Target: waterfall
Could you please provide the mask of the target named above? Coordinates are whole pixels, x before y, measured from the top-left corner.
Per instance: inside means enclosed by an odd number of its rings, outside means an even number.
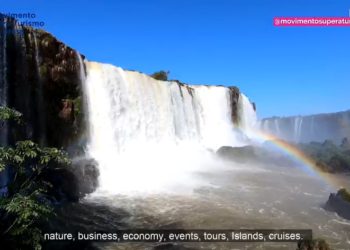
[[[0,106],[7,106],[8,83],[7,78],[7,31],[7,19],[3,17],[0,19],[0,23],[1,27],[0,32],[2,32],[1,36],[0,53],[1,57],[0,64]],[[8,170],[6,169],[0,173],[0,197],[5,194],[7,190],[6,186],[8,182]],[[0,146],[6,146],[8,142],[8,127],[6,122],[1,126],[0,137]]]
[[[186,182],[187,174],[196,169],[203,169],[214,163],[208,149],[214,151],[223,145],[236,146],[242,144],[231,118],[232,113],[229,88],[217,86],[189,86],[173,81],[158,81],[144,74],[132,71],[126,71],[120,68],[109,65],[90,62],[86,62],[87,76],[85,85],[88,102],[89,125],[90,139],[88,147],[89,154],[98,161],[101,174],[100,179],[101,188],[111,191],[125,191],[131,189],[157,189],[176,180],[181,182],[177,187]],[[239,98],[239,109],[241,127],[246,128],[252,127],[256,121],[255,112],[247,97],[241,94]]]
[[[0,106],[7,106],[8,83],[7,78],[7,32],[8,34],[7,25],[7,18],[2,17],[0,24],[2,27],[1,32],[2,30],[1,38],[2,36],[1,47],[1,59],[2,59],[0,63]],[[0,141],[0,145],[3,146],[7,144],[7,142],[8,128],[6,123],[5,122],[1,129]]]
[[[44,97],[43,88],[43,82],[42,82],[40,66],[41,66],[40,57],[40,52],[35,31],[33,32],[32,32],[34,43],[34,56],[36,68],[36,76],[38,87],[36,91],[37,103],[37,107],[39,114],[43,114],[39,116],[39,130],[40,132],[38,136],[39,136],[39,144],[42,146],[46,145],[46,126],[45,113],[44,102],[43,95]]]
[[[237,144],[234,146],[241,146],[246,145],[251,143],[250,139],[254,139],[254,140],[258,139],[256,136],[256,129],[257,129],[259,125],[257,119],[256,113],[253,105],[248,98],[248,97],[241,93],[239,96],[238,104],[239,128],[241,138],[240,142],[245,141],[245,143],[241,144]]]
[[[315,116],[311,117],[311,126],[310,131],[311,129],[310,133],[311,131],[311,136],[312,138],[315,134],[315,131],[314,126],[315,128],[314,123],[315,117],[313,117]]]
[[[248,133],[252,130],[256,128],[257,124],[257,117],[253,105],[248,98],[244,94],[240,94],[238,107],[239,106],[240,127],[243,129],[244,133]]]
[[[261,122],[261,126],[260,126],[262,130],[266,132],[270,132],[270,120],[262,120]]]
[[[294,142],[298,143],[299,142],[301,141],[301,136],[302,128],[303,118],[301,117],[295,117],[294,120]]]
[[[260,122],[260,126],[259,126],[262,131],[266,132],[284,140],[291,141],[297,143],[304,141],[306,136],[313,132],[313,117],[310,124],[311,124],[310,132],[306,129],[305,124],[303,117],[298,116],[296,117],[291,117],[285,118],[275,117],[264,119]]]
[[[39,79],[40,77],[40,69],[39,54],[39,47],[37,41],[36,33],[35,32],[31,33],[33,34],[34,45],[35,53],[35,60],[37,68],[37,72],[39,75]]]
[[[281,134],[279,123],[279,120],[278,119],[274,119],[274,123],[277,137],[278,136],[282,135]]]
[[[83,88],[87,87],[86,86],[85,82],[86,78],[86,76],[84,68],[84,63],[81,55],[77,52],[76,51],[76,56],[78,61],[79,69],[79,77],[80,81],[82,84]],[[84,92],[85,94],[86,92],[83,91],[86,91],[87,90],[82,91]]]
[[[302,131],[303,121],[303,117],[300,117],[300,120],[298,128],[297,142],[301,142],[302,140]]]

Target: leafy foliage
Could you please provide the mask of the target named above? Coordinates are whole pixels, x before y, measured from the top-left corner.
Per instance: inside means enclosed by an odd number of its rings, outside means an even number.
[[[343,200],[344,199],[346,201],[350,202],[350,192],[348,191],[344,188],[340,189],[337,194],[337,195],[341,196]]]
[[[350,153],[347,147],[347,142],[349,141],[345,137],[341,145],[335,145],[332,141],[328,140],[322,143],[313,142],[306,144],[299,144],[298,147],[307,155],[314,159],[320,169],[327,172],[339,172],[350,171]]]
[[[328,243],[323,239],[318,238],[318,239],[309,240],[305,240],[298,242],[298,246],[297,250],[305,250],[303,249],[312,250],[329,250],[331,249]]]
[[[168,76],[170,72],[168,71],[161,70],[161,71],[156,72],[151,75],[151,77],[153,77],[155,79],[159,80],[166,81],[168,80]]]
[[[14,147],[0,147],[0,172],[8,168],[11,173],[11,181],[7,186],[7,191],[6,196],[0,198],[0,218],[1,222],[0,229],[0,241],[6,242],[16,248],[29,247],[35,249],[40,249],[41,234],[40,227],[41,222],[53,214],[51,206],[47,198],[47,191],[52,185],[44,179],[44,174],[50,168],[55,168],[65,166],[70,163],[66,153],[59,149],[46,147],[42,148],[35,143],[29,140],[15,142]],[[4,120],[9,119],[15,119],[19,122],[21,118],[21,114],[16,111],[1,107],[0,112],[0,119]]]
[[[10,120],[12,120],[18,123],[20,123],[22,120],[22,114],[19,112],[15,110],[8,108],[9,107],[0,106],[0,121],[3,122]]]
[[[14,180],[9,186],[9,193],[12,194],[25,189],[32,189],[31,185],[35,185],[35,188],[43,188],[42,183],[35,181],[40,181],[40,176],[47,168],[55,166],[63,166],[69,164],[69,161],[65,152],[55,148],[42,148],[32,141],[27,140],[17,142],[14,147],[0,147],[0,170],[4,170],[5,166],[9,166],[14,174]]]
[[[74,111],[75,117],[81,117],[83,114],[83,103],[82,98],[83,97],[79,96],[78,97],[72,100],[74,105]]]

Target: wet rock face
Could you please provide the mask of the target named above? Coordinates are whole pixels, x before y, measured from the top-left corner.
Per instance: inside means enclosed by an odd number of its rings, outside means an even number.
[[[1,70],[0,69],[1,88],[7,90],[2,99],[6,99],[6,105],[23,113],[26,126],[21,129],[21,133],[14,138],[12,136],[12,141],[23,138],[27,138],[48,146],[61,147],[65,147],[82,135],[83,127],[83,114],[77,115],[77,109],[76,100],[81,99],[82,93],[79,58],[80,55],[76,51],[59,41],[50,34],[42,30],[33,30],[32,28],[19,26],[13,19],[7,19],[0,27],[0,34],[6,34],[5,40],[0,44],[0,50],[6,59],[0,64]],[[80,108],[79,112],[83,112]]]
[[[98,164],[94,159],[88,158],[82,158],[78,160],[73,162],[73,166],[70,170],[79,181],[78,183],[78,187],[79,195],[80,197],[90,193],[94,192],[98,186],[98,179],[99,175]]]
[[[42,30],[37,30],[19,25],[14,19],[2,18],[0,22],[0,104],[17,110],[23,114],[24,125],[9,124],[7,131],[2,130],[0,136],[2,145],[12,144],[19,140],[29,139],[43,146],[63,148],[69,152],[71,156],[84,155],[83,148],[86,141],[84,133],[84,114],[82,106],[83,95],[82,91],[81,72],[85,72],[84,65],[80,63],[83,56],[64,44],[48,33]],[[79,164],[80,169],[75,165],[62,169],[54,169],[46,173],[47,180],[52,181],[53,187],[52,194],[58,200],[77,200],[86,194],[94,191],[97,187],[98,171],[96,165],[91,161]],[[6,174],[0,178],[0,184],[2,185],[8,182],[8,175]],[[1,181],[4,176],[5,181]]]
[[[238,124],[239,122],[238,106],[238,102],[240,94],[240,92],[238,88],[236,87],[229,87],[230,94],[231,110],[231,117],[232,121],[234,124]],[[255,108],[255,103],[254,105],[254,110]]]
[[[65,122],[69,124],[71,124],[73,123],[75,118],[74,109],[74,103],[73,101],[68,99],[69,100],[62,100],[62,108],[59,113],[59,118],[60,118]]]
[[[50,196],[55,198],[58,201],[77,201],[82,198],[87,194],[94,192],[98,186],[99,171],[97,166],[97,162],[92,159],[83,158],[73,161],[72,166],[65,168],[49,169],[45,175],[45,179],[50,181],[53,186],[50,192]]]
[[[78,56],[80,56],[77,52],[60,42],[48,33],[41,31],[35,33],[38,41],[39,61],[39,71],[41,80],[43,84],[43,91],[44,101],[47,105],[46,116],[47,125],[48,143],[55,146],[66,146],[72,142],[82,131],[83,126],[81,117],[76,116],[74,101],[82,97],[82,89],[80,75],[79,76],[80,68]]]

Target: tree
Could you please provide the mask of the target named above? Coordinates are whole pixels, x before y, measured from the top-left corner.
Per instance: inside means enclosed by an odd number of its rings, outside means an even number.
[[[0,118],[1,126],[3,126],[6,121],[12,120],[20,124],[22,121],[22,114],[19,112],[15,110],[8,108],[9,107],[0,106]]]
[[[342,139],[341,146],[340,147],[345,150],[346,150],[350,149],[350,143],[347,137],[346,137]]]
[[[46,147],[42,148],[35,143],[29,140],[17,141],[14,146],[0,147],[0,172],[8,168],[11,175],[10,181],[7,186],[7,194],[0,198],[0,241],[4,242],[13,248],[18,249],[24,248],[41,249],[42,234],[40,228],[41,223],[53,214],[53,209],[47,193],[51,185],[45,178],[45,172],[50,168],[56,168],[66,166],[70,163],[66,153],[60,149]],[[14,120],[19,124],[22,120],[22,115],[17,111],[4,107],[0,107],[0,121]]]
[[[303,249],[312,250],[330,250],[330,248],[327,242],[323,239],[322,239],[318,238],[320,239],[306,240],[302,240],[298,242],[298,246],[297,250],[305,250]]]
[[[337,196],[339,196],[344,200],[348,202],[350,202],[350,192],[348,191],[344,188],[343,188],[339,190],[338,189]]]
[[[168,71],[161,70],[161,71],[156,72],[151,75],[151,77],[152,77],[157,80],[167,81],[168,80],[168,76],[170,72]]]

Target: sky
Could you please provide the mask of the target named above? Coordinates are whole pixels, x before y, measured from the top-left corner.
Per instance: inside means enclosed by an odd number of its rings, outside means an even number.
[[[193,84],[207,84],[231,86],[237,86],[256,104],[259,117],[301,115],[340,111],[350,109],[350,27],[273,27],[273,17],[288,16],[336,16],[349,17],[350,0],[222,0],[101,0],[97,1],[67,0],[54,1],[44,0],[1,0],[0,12],[5,13],[31,12],[36,14],[36,20],[46,23],[43,28],[86,56],[88,60],[113,64],[126,69],[137,70],[148,74],[161,70],[170,70],[170,78]]]

